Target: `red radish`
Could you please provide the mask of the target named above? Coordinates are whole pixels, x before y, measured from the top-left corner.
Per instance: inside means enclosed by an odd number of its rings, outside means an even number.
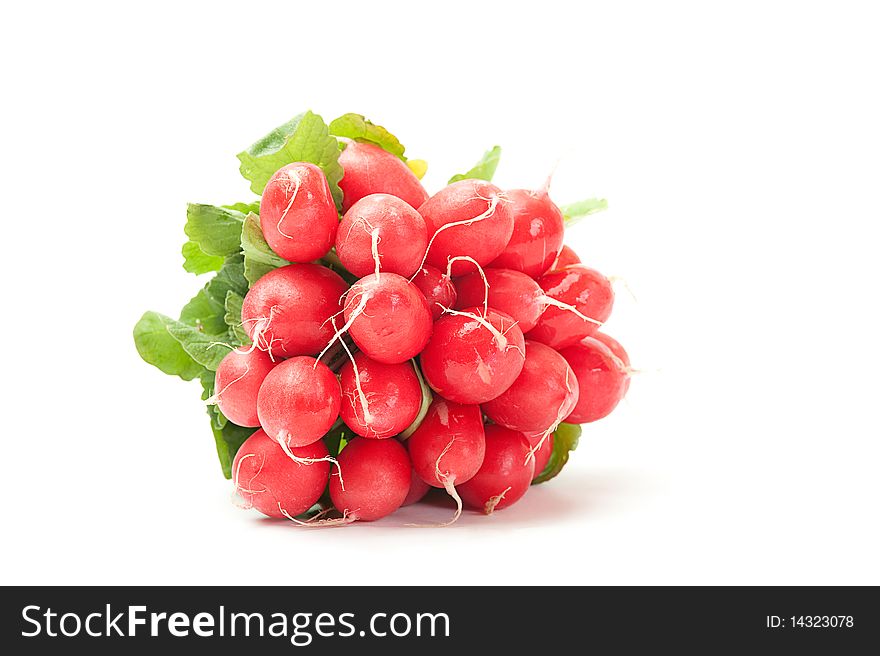
[[[482,417],[479,406],[457,404],[438,397],[433,402],[420,426],[406,442],[411,457],[413,469],[420,478],[431,486],[444,488],[457,503],[457,510],[450,523],[457,520],[461,512],[461,500],[454,487],[468,480],[480,469],[485,453],[485,439]]]
[[[307,262],[323,257],[333,245],[338,225],[338,215],[326,178],[320,168],[310,163],[296,162],[280,168],[269,180],[263,192],[260,204],[260,225],[267,243],[281,258],[296,262]]]
[[[434,323],[433,334],[421,354],[420,361],[423,374],[430,387],[446,399],[463,404],[479,404],[498,396],[514,382],[522,370],[524,358],[524,339],[520,330],[511,317],[490,307],[486,310],[481,306],[459,311],[452,310]]]
[[[552,453],[555,434],[552,434],[544,440],[543,432],[535,435],[527,437],[532,448],[537,447],[534,452],[534,473],[535,477],[542,473],[550,459]]]
[[[259,389],[267,374],[271,371],[275,364],[267,353],[255,349],[241,350],[236,349],[227,354],[219,364],[216,371],[214,393],[208,402],[217,404],[223,415],[235,424],[246,427],[258,427],[260,424],[257,413],[257,398]]]
[[[561,269],[567,266],[581,263],[580,257],[568,245],[564,245],[552,267],[552,270]]]
[[[578,400],[578,381],[565,359],[550,347],[537,342],[525,340],[525,362],[521,374],[506,392],[481,406],[489,418],[505,427],[528,434],[542,433],[548,435],[570,414]]]
[[[412,363],[387,364],[372,360],[363,353],[358,353],[340,369],[340,381],[342,393],[341,418],[352,431],[364,437],[383,439],[399,434],[412,424],[418,413],[422,400],[422,391]]]
[[[336,236],[336,252],[343,266],[356,277],[363,277],[377,270],[394,273],[408,278],[418,270],[424,257],[427,244],[427,230],[424,220],[416,210],[400,198],[386,194],[371,194],[358,201],[345,213]]]
[[[232,471],[236,494],[246,507],[252,507],[271,517],[292,517],[303,513],[315,504],[321,496],[327,484],[330,472],[327,448],[322,441],[291,449],[297,461],[290,459],[275,441],[262,430],[257,430],[240,447],[233,462]]]
[[[491,267],[517,270],[533,278],[537,278],[551,268],[562,246],[564,227],[564,221],[562,213],[549,197],[546,190],[533,191],[517,189],[504,192],[509,200],[508,210],[513,218],[514,227],[512,235],[505,249],[492,263]]]
[[[426,264],[417,272],[412,281],[424,295],[431,309],[433,320],[438,319],[443,313],[445,308],[451,308],[455,306],[456,300],[456,289],[450,278],[436,268]]]
[[[329,486],[329,493],[334,506],[350,521],[372,521],[391,514],[403,504],[410,490],[412,467],[406,450],[397,440],[369,440],[360,437],[352,439],[337,456],[340,470],[344,473],[344,487],[338,476],[331,476]]]
[[[317,353],[334,334],[328,319],[340,310],[340,300],[348,286],[338,274],[320,265],[307,263],[288,265],[266,273],[253,284],[244,299],[242,310],[242,324],[257,348],[270,353],[274,357],[287,357]]]
[[[529,457],[531,445],[523,434],[497,425],[487,425],[485,429],[485,457],[479,470],[470,480],[458,486],[458,491],[465,504],[488,514],[512,505],[526,493],[535,475],[535,458]]]
[[[579,424],[596,421],[610,414],[624,396],[628,373],[622,361],[603,342],[588,336],[574,345],[561,350],[560,354],[566,359],[578,380],[580,395],[577,403],[566,421],[570,423]]]
[[[344,194],[343,212],[347,212],[357,201],[371,194],[384,193],[395,196],[403,200],[414,208],[418,208],[429,196],[419,180],[403,161],[396,156],[373,144],[357,142],[347,139],[339,139],[346,144],[339,156],[339,163],[345,172],[339,185]]]
[[[614,293],[609,279],[597,271],[582,265],[573,265],[544,274],[538,281],[549,301],[557,303],[559,307],[548,307],[539,319],[537,324],[527,335],[528,339],[538,341],[557,349],[572,345],[581,339],[594,333],[610,316],[614,299]]]
[[[479,180],[461,180],[446,187],[426,201],[419,209],[427,225],[430,237],[425,262],[444,271],[449,259],[458,256],[468,256],[482,266],[487,264],[499,256],[507,244],[513,231],[513,220],[507,208],[507,200],[499,188],[487,182]],[[469,272],[469,266],[459,261],[452,269],[452,274],[456,276]]]
[[[422,500],[431,488],[432,487],[422,480],[413,469],[411,476],[411,482],[409,491],[401,506],[406,506],[414,504]]]
[[[631,362],[628,354],[622,345],[615,339],[603,332],[597,331],[591,336],[595,339],[605,344],[620,361],[628,374],[624,386],[623,394],[625,395],[629,388],[632,374]]]
[[[374,360],[389,364],[401,363],[416,356],[423,348],[430,337],[432,329],[432,315],[425,298],[415,285],[399,275],[391,273],[382,273],[363,277],[352,286],[346,297],[344,307],[344,324],[331,339],[330,343],[347,330],[359,348]]]
[[[310,357],[298,356],[279,363],[266,377],[259,391],[257,405],[260,423],[266,433],[275,439],[285,448],[305,446],[319,440],[330,428],[339,416],[341,401],[340,385],[332,371],[325,365]]]
[[[458,278],[454,281],[457,297],[455,308],[465,307],[482,304],[486,295],[486,284],[488,284],[488,306],[504,313],[513,318],[523,333],[530,331],[537,323],[540,316],[547,306],[544,301],[544,292],[534,280],[525,274],[515,270],[487,268],[484,272],[485,278],[479,273],[474,273]]]

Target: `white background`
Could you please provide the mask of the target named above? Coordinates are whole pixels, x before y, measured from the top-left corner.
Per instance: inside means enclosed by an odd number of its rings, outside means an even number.
[[[232,10],[218,4],[6,3],[1,11],[3,224],[3,430],[1,583],[234,584],[379,583],[880,584],[877,267],[880,165],[877,20],[862,3],[631,3],[399,3],[254,3]],[[559,203],[601,194],[612,209],[577,226],[567,239],[589,263],[628,282],[639,302],[621,288],[608,331],[624,342],[642,373],[633,382],[630,397],[614,416],[589,428],[564,475],[491,518],[471,514],[448,530],[404,529],[401,523],[444,513],[418,507],[380,523],[317,531],[269,521],[230,505],[230,485],[221,475],[197,386],[165,376],[138,360],[130,329],[146,308],[172,314],[204,283],[183,271],[179,254],[186,201],[225,203],[251,198],[234,153],[307,107],[329,119],[345,111],[363,112],[401,137],[410,156],[429,160],[428,188],[434,190],[496,142],[505,148],[496,179],[502,186],[538,186],[558,162],[552,192]]]

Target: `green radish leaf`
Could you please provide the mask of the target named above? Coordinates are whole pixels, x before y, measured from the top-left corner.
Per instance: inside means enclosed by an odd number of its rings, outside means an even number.
[[[222,206],[223,208],[239,212],[245,216],[250,213],[259,214],[260,210],[260,201],[258,200],[249,203],[240,202],[229,205]]]
[[[235,338],[236,342],[242,345],[250,345],[251,341],[243,327],[242,314],[243,297],[230,289],[227,293],[224,305],[225,309],[224,320],[230,331]]]
[[[180,314],[179,321],[194,327],[200,331],[214,335],[221,335],[228,328],[224,319],[225,309],[223,303],[219,303],[207,290],[207,286],[201,290],[185,305]]]
[[[607,209],[608,203],[606,199],[593,198],[559,207],[563,214],[564,220],[566,227],[573,225],[587,216]]]
[[[462,180],[469,179],[478,179],[491,181],[499,163],[501,154],[501,147],[496,145],[489,150],[485,152],[481,159],[467,172],[463,174],[458,174],[449,179],[449,184]]]
[[[205,333],[195,327],[173,320],[168,320],[164,322],[167,330],[180,344],[187,353],[197,362],[213,373],[221,361],[234,345],[228,343],[228,334],[211,334]]]
[[[133,336],[138,353],[144,361],[156,367],[167,374],[178,376],[184,380],[191,380],[199,376],[205,371],[205,367],[196,361],[167,330],[166,323],[174,320],[155,312],[149,311],[144,314],[134,327]]]
[[[235,254],[240,248],[240,237],[241,227],[246,214],[234,209],[203,204],[191,204],[187,205],[187,220],[184,230],[191,242],[196,242],[200,250],[206,255],[219,256],[225,256]]]
[[[202,251],[198,243],[194,241],[187,241],[182,248],[182,254],[184,258],[184,262],[183,266],[186,271],[198,275],[219,270],[223,264],[224,258],[221,256],[208,255]]]
[[[275,129],[244,151],[238,154],[241,175],[251,182],[251,190],[260,196],[271,176],[281,167],[294,162],[309,162],[321,168],[326,177],[337,208],[341,208],[343,194],[339,186],[343,171],[338,162],[339,144],[336,138],[330,135],[328,127],[319,115],[307,111]]]
[[[275,254],[264,238],[260,225],[258,216],[254,214],[249,214],[243,224],[240,237],[242,250],[244,255],[244,265],[243,274],[247,282],[252,285],[255,281],[273,269],[290,264],[288,261]]]
[[[247,290],[247,282],[244,276],[243,255],[237,254],[225,259],[223,266],[214,278],[210,280],[182,310],[179,321],[194,327],[201,332],[217,337],[227,335],[222,340],[233,346],[241,345],[242,341],[236,338],[236,334],[229,331],[225,316],[227,311],[226,306],[227,295],[231,292],[242,296]]]
[[[570,452],[576,450],[582,432],[581,425],[561,423],[554,434],[553,439],[553,446],[550,458],[543,471],[533,479],[532,484],[539,484],[548,481],[559,474],[568,461]]]
[[[405,161],[406,157],[404,156],[405,148],[396,137],[385,128],[371,122],[362,115],[352,113],[348,113],[333,120],[329,127],[330,134],[340,137],[346,137],[358,141],[365,141],[374,144]]]
[[[202,401],[206,401],[214,394],[215,388],[215,372],[205,370],[200,378],[203,390],[201,397]],[[222,413],[216,404],[206,405],[213,429],[220,430],[227,424],[228,420]]]

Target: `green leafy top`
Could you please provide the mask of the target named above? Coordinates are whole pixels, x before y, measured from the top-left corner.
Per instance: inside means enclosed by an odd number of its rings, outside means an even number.
[[[560,207],[563,214],[565,225],[569,226],[573,225],[587,216],[607,209],[608,204],[606,199],[591,198]]]
[[[338,162],[339,148],[337,140],[332,136],[322,118],[308,110],[275,129],[237,156],[241,163],[240,173],[251,182],[251,190],[257,194],[261,194],[272,175],[283,166],[297,161],[308,162],[316,165],[322,169],[326,177],[337,208],[341,208],[343,194],[339,186],[343,171]]]
[[[539,484],[548,481],[559,474],[568,461],[570,452],[576,449],[582,432],[581,425],[561,423],[554,434],[552,451],[548,462],[543,471],[534,478],[532,484]]]
[[[449,184],[462,180],[469,179],[478,179],[491,181],[497,168],[501,154],[501,147],[496,145],[484,153],[482,157],[470,170],[463,174],[456,174],[449,179]]]
[[[345,137],[360,141],[370,142],[406,161],[404,154],[405,148],[395,136],[382,126],[373,123],[360,114],[348,113],[335,119],[330,123],[329,130],[331,134],[341,137]]]

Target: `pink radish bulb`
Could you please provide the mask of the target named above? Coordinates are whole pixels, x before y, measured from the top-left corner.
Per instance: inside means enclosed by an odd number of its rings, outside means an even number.
[[[427,230],[424,220],[416,210],[400,198],[386,194],[371,194],[356,202],[345,214],[336,233],[336,252],[343,266],[355,276],[362,277],[374,272],[378,263],[379,271],[395,273],[408,278],[418,270],[424,257],[427,244]]]
[[[592,337],[606,345],[616,357],[620,360],[625,371],[627,371],[627,376],[624,386],[623,395],[625,395],[629,388],[631,380],[631,363],[630,358],[627,352],[619,342],[607,334],[597,330]]]
[[[257,411],[257,396],[262,383],[275,364],[267,353],[252,348],[247,350],[234,350],[227,354],[219,364],[215,373],[215,385],[212,400],[216,403],[224,416],[235,424],[245,427],[260,427]]]
[[[421,354],[420,361],[423,374],[430,387],[444,398],[460,404],[480,404],[496,397],[506,390],[519,376],[524,362],[524,339],[520,330],[511,317],[490,307],[486,313],[481,305],[443,316],[434,323],[433,334]]]
[[[315,354],[332,338],[333,330],[329,318],[341,310],[341,298],[348,288],[344,280],[337,274],[323,266],[308,263],[289,265],[270,271],[256,281],[245,296],[242,308],[242,325],[259,350],[269,351],[273,358]]]
[[[513,220],[507,208],[507,201],[500,189],[490,183],[479,180],[461,180],[446,187],[430,198],[418,209],[428,227],[429,243],[426,258],[428,264],[445,271],[450,258],[467,255],[482,266],[487,264],[499,256],[507,244],[513,231]],[[472,270],[472,265],[461,261],[452,263],[452,276],[462,275]]]
[[[406,450],[397,440],[369,440],[358,437],[350,441],[339,454],[337,458],[342,478],[335,476],[330,477],[329,492],[334,506],[350,520],[373,521],[391,514],[403,504],[410,490],[412,467]]]
[[[593,422],[610,414],[624,396],[628,374],[624,364],[603,342],[588,336],[574,345],[561,350],[560,354],[566,359],[578,380],[579,392],[579,400],[566,420],[569,423],[579,424]]]
[[[291,449],[298,462],[288,457],[276,441],[271,438],[262,430],[257,430],[239,448],[232,465],[232,476],[237,496],[246,507],[252,507],[270,517],[293,517],[306,511],[318,501],[327,485],[330,472],[330,462],[326,460],[328,451],[322,440],[309,445]]]
[[[570,307],[547,307],[534,328],[527,333],[527,338],[544,343],[557,350],[575,344],[581,339],[594,333],[610,316],[614,300],[614,293],[609,279],[597,271],[582,265],[573,265],[546,274],[537,281],[549,299]]]
[[[454,282],[457,296],[456,309],[477,305],[482,305],[486,296],[486,283],[488,283],[488,305],[493,308],[512,317],[523,334],[534,328],[546,306],[543,301],[544,293],[540,286],[526,274],[515,270],[488,268],[484,270],[486,281],[478,272],[457,278]]]
[[[533,191],[516,189],[504,192],[509,200],[508,210],[513,219],[514,229],[511,237],[503,252],[492,262],[491,267],[517,270],[533,278],[537,278],[551,268],[562,246],[564,230],[564,219],[560,210],[552,201],[546,191],[542,190]]]
[[[413,468],[420,478],[433,487],[445,487],[449,484],[457,485],[469,479],[478,471],[484,457],[485,441],[482,418],[479,406],[457,404],[438,397],[433,402],[420,426],[406,442],[413,464]]]
[[[456,289],[451,279],[438,269],[429,265],[424,265],[413,278],[413,282],[425,297],[431,310],[432,318],[436,321],[443,313],[445,308],[453,308],[456,303]]]
[[[534,476],[536,477],[542,473],[549,461],[552,453],[554,440],[554,434],[549,435],[545,440],[543,432],[539,434],[526,436],[532,448],[537,447],[534,453]]]
[[[551,270],[561,269],[574,264],[580,264],[581,260],[574,250],[564,244]]]
[[[371,359],[362,352],[353,356],[353,362],[348,362],[340,369],[340,381],[342,396],[340,415],[347,426],[358,435],[368,438],[384,439],[399,434],[412,424],[418,414],[422,400],[422,391],[412,363],[385,364]]]
[[[282,258],[295,262],[307,262],[323,257],[333,245],[338,225],[338,216],[328,183],[321,169],[310,163],[297,162],[282,167],[269,180],[263,192],[260,204],[260,227],[269,246]]]
[[[382,193],[398,197],[414,208],[418,208],[429,196],[419,180],[406,164],[396,156],[373,144],[357,142],[347,139],[339,139],[346,145],[339,155],[339,163],[345,172],[339,185],[344,194],[343,211],[347,212],[356,202],[371,194]]]
[[[322,438],[338,418],[341,404],[341,389],[335,375],[327,366],[311,357],[299,356],[280,362],[266,377],[259,391],[257,402],[259,421],[265,432],[284,446],[297,447],[308,445]]]
[[[414,504],[422,500],[431,488],[431,486],[424,482],[413,470],[411,476],[411,482],[409,491],[401,506],[406,506]]]
[[[458,491],[465,504],[486,514],[508,507],[520,499],[527,492],[535,474],[535,459],[529,455],[531,447],[529,442],[523,434],[498,425],[487,425],[485,429],[485,456],[479,471],[470,479],[458,487]]]
[[[507,390],[495,399],[483,404],[483,410],[489,418],[507,428],[529,434],[550,432],[571,413],[578,400],[578,381],[566,360],[552,348],[537,342],[525,340],[525,361],[521,374]]]
[[[432,329],[432,315],[424,296],[415,285],[399,275],[391,273],[376,274],[363,277],[353,285],[346,296],[344,307],[344,326],[360,349],[374,360],[389,364],[401,363],[414,357],[422,350],[430,337]]]

